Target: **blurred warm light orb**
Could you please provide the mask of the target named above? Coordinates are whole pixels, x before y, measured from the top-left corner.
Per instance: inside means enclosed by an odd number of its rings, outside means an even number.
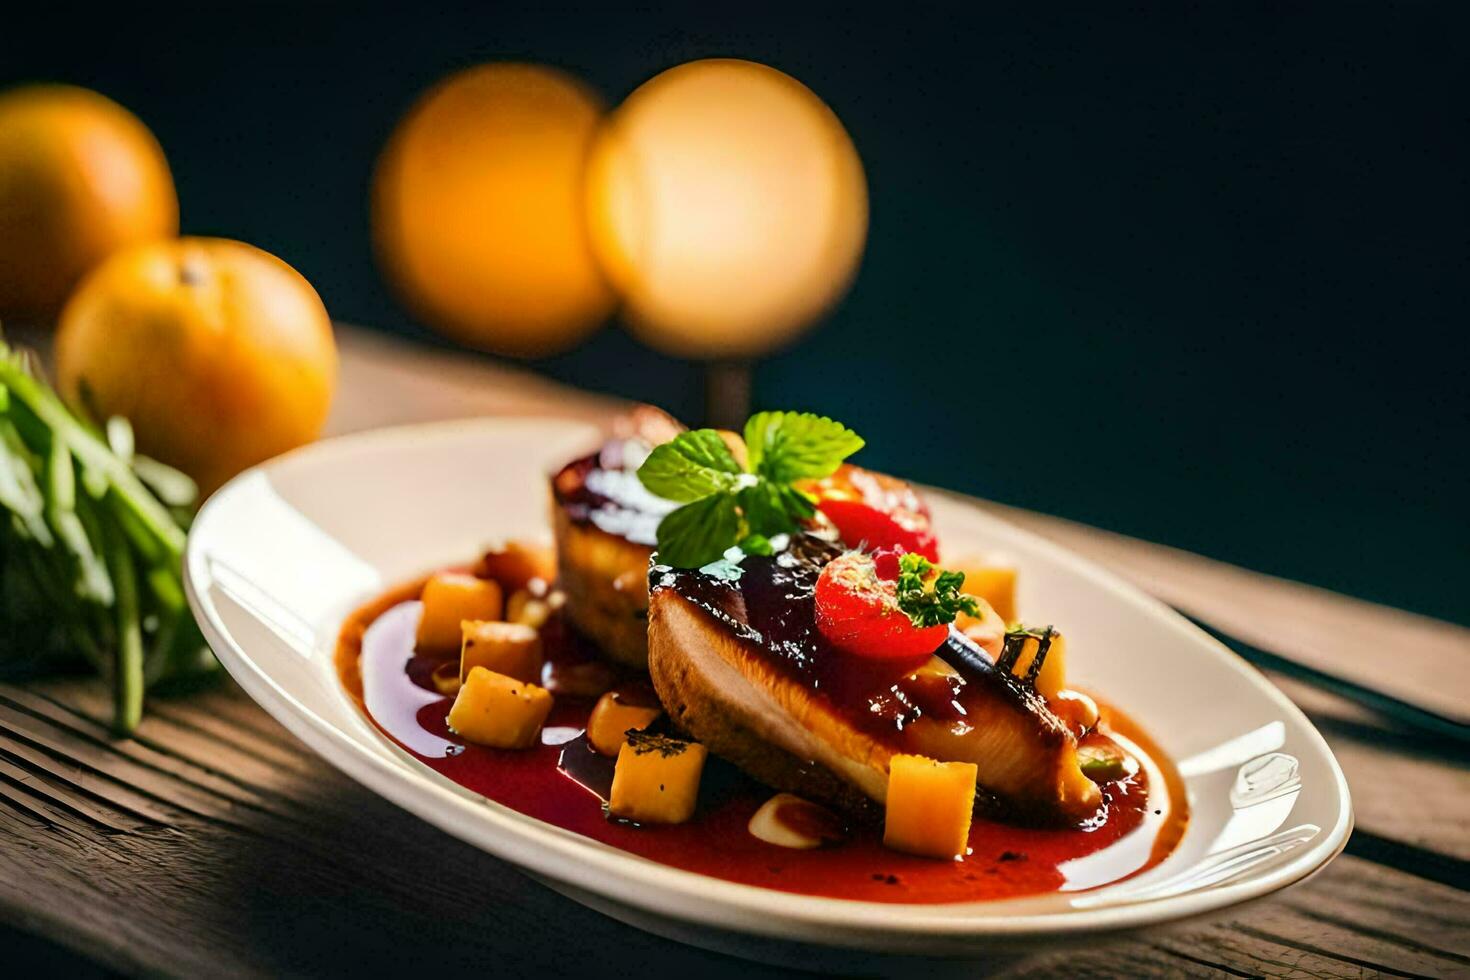
[[[666,71],[641,86],[607,119],[594,148],[587,170],[588,225],[598,257],[623,298],[629,327],[649,344],[676,355],[718,358],[751,357],[790,340],[841,296],[855,273],[866,237],[868,206],[863,167],[849,136],[833,112],[802,83],[770,67],[741,60],[715,59],[692,62]]]
[[[0,94],[0,316],[44,319],[56,314],[79,277],[116,249],[142,242],[173,237],[178,232],[178,200],[165,155],[151,132],[128,110],[94,91],[66,85],[28,85]]]
[[[614,299],[597,265],[587,238],[581,188],[587,151],[603,112],[602,103],[587,86],[560,71],[537,65],[503,63],[477,66],[447,78],[429,91],[399,124],[379,161],[373,192],[373,231],[383,269],[411,308],[428,323],[460,342],[505,354],[531,356],[567,349],[593,330],[610,314]]]
[[[185,238],[133,246],[113,254],[83,279],[61,314],[56,340],[56,369],[61,392],[104,417],[121,414],[132,422],[139,450],[188,472],[207,493],[248,466],[315,439],[325,423],[335,389],[337,356],[329,315],[315,290],[295,269],[277,257],[236,240]]]

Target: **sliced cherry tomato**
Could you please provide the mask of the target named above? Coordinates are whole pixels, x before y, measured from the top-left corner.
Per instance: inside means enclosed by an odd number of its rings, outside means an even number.
[[[887,581],[896,582],[900,574],[900,558],[906,552],[901,548],[895,548],[886,547],[876,549],[872,552],[872,556],[877,574],[879,578]]]
[[[895,478],[844,463],[832,476],[802,487],[817,497],[817,507],[837,530],[843,542],[851,546],[872,549],[891,549],[921,554],[933,562],[938,562],[938,542],[933,532],[928,508],[910,485]]]
[[[847,552],[824,567],[815,588],[816,620],[819,630],[833,645],[846,652],[865,658],[889,661],[921,661],[931,655],[944,642],[948,632],[948,626],[916,627],[897,604],[895,582],[881,578],[872,556],[859,552]]]

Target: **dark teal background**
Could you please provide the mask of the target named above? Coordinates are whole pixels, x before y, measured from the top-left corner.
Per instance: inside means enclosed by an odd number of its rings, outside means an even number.
[[[334,316],[428,339],[382,286],[369,249],[366,200],[372,161],[395,121],[424,87],[451,70],[494,57],[546,61],[582,75],[614,102],[659,70],[699,56],[746,56],[791,72],[827,100],[848,126],[867,168],[873,207],[869,249],[853,293],[819,330],[758,368],[757,403],[833,413],[869,437],[868,464],[1462,622],[1470,622],[1466,347],[1470,262],[1466,24],[1459,5],[1170,4],[996,5],[965,13],[891,3],[877,12],[796,4],[517,10],[482,5],[424,10],[418,5],[141,6],[7,11],[0,26],[0,83],[44,77],[96,87],[135,110],[157,133],[176,171],[186,232],[242,238],[283,256],[316,284]],[[649,399],[693,419],[702,405],[698,369],[652,353],[612,327],[575,352],[534,366],[578,385]]]

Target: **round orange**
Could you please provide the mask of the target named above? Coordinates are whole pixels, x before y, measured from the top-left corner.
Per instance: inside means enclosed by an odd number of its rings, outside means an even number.
[[[655,348],[681,357],[740,358],[760,355],[789,342],[841,298],[855,274],[867,239],[868,188],[860,158],[844,126],[828,106],[801,82],[769,66],[735,59],[707,59],[671,68],[641,85],[608,117],[591,151],[586,178],[588,222],[595,253],[622,298],[624,318],[635,335]]]
[[[178,204],[173,181],[162,150],[150,131],[130,112],[96,92],[71,86],[34,84],[0,94],[0,315],[40,320],[53,316],[81,276],[113,251],[136,243],[173,237],[178,232]]]
[[[505,63],[481,65],[452,76],[427,93],[396,128],[380,160],[374,181],[372,216],[376,244],[384,273],[419,317],[457,341],[496,352],[520,356],[542,355],[571,347],[610,314],[614,299],[594,259],[587,237],[581,189],[584,160],[602,113],[602,103],[590,89],[572,77],[544,66]]]
[[[253,246],[222,239],[186,238],[136,246],[114,254],[85,278],[61,314],[56,345],[58,379],[63,393],[104,417],[121,414],[133,424],[139,451],[189,472],[207,493],[246,467],[315,439],[326,420],[335,384],[337,355],[327,311],[311,285],[287,263]]]

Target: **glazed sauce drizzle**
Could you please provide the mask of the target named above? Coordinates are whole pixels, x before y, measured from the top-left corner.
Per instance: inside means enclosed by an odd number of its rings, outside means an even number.
[[[693,821],[677,826],[637,827],[605,819],[600,800],[611,780],[611,761],[591,752],[581,734],[595,699],[560,693],[538,746],[517,752],[466,744],[445,725],[452,698],[436,693],[432,674],[445,660],[417,655],[413,648],[420,583],[411,583],[364,606],[345,622],[339,641],[336,663],[345,687],[381,731],[424,764],[454,782],[514,810],[625,851],[672,866],[732,881],[789,892],[871,901],[937,903],[989,900],[1093,887],[1131,876],[1160,861],[1177,841],[1186,820],[1182,789],[1165,761],[1123,716],[1105,709],[1113,733],[1126,737],[1132,750],[1151,754],[1167,785],[1151,785],[1146,765],[1137,774],[1103,786],[1103,808],[1082,827],[1059,829],[1027,828],[976,818],[969,837],[970,853],[960,861],[938,861],[908,856],[882,847],[881,827],[857,826],[843,843],[813,850],[792,850],[760,841],[746,830],[751,816],[773,793],[712,756],[702,779],[699,809]],[[543,629],[548,677],[580,675],[587,666],[601,667],[594,649],[556,616]],[[818,670],[794,640],[784,647],[796,670]],[[942,704],[928,703],[921,710],[943,711]]]

